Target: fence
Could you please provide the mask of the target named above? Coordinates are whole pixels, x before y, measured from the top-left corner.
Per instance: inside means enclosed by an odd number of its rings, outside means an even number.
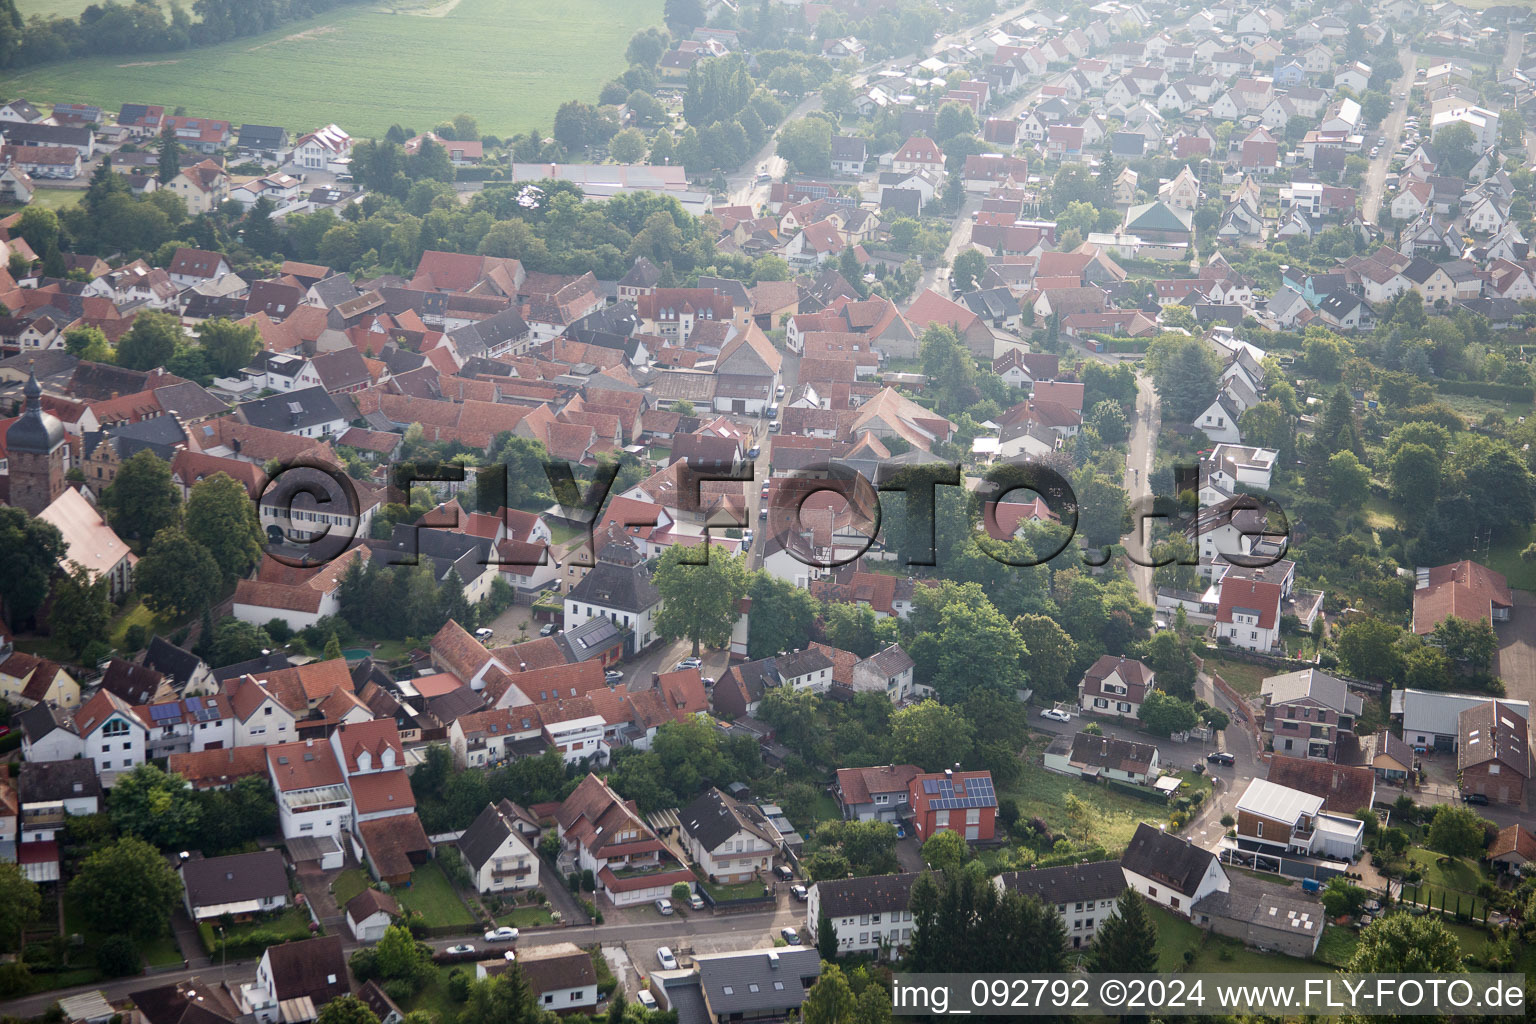
[[[705,886],[699,885],[696,890],[704,902],[716,913],[746,913],[775,908],[777,904],[776,895],[768,894],[758,897],[750,897],[727,900],[717,900]]]

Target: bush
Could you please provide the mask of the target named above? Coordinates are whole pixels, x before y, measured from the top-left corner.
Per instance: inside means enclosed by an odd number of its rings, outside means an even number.
[[[105,938],[97,949],[97,966],[101,973],[109,977],[122,977],[139,974],[142,969],[140,957],[132,939],[122,934],[115,934]]]
[[[468,999],[472,979],[469,972],[461,968],[456,968],[449,972],[447,983],[447,991],[450,998],[456,1002],[464,1002]]]
[[[1220,819],[1220,824],[1225,828],[1232,828],[1235,824],[1235,817],[1229,813],[1223,815]]]
[[[411,981],[407,979],[396,979],[386,982],[382,987],[388,996],[397,1003],[407,1003],[413,999],[416,994],[418,987]]]
[[[125,654],[139,651],[145,647],[147,642],[147,630],[145,626],[135,623],[125,630],[123,643]]]

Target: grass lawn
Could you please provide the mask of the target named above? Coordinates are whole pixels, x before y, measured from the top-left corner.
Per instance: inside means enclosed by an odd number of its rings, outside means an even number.
[[[1485,877],[1478,865],[1473,861],[1462,858],[1450,858],[1422,846],[1409,847],[1408,858],[1423,871],[1425,882],[1473,893]]]
[[[283,941],[309,938],[310,916],[299,907],[290,907],[281,914],[270,919],[238,923],[225,930],[225,937],[235,944],[242,938],[255,932],[265,932],[280,936]],[[212,951],[219,935],[213,922],[204,921],[198,924],[199,933],[206,950]]]
[[[1517,589],[1536,591],[1536,562],[1529,562],[1520,558],[1520,553],[1532,540],[1536,528],[1529,527],[1515,532],[1506,540],[1490,548],[1481,560],[1485,565],[1505,575],[1510,586]]]
[[[64,898],[65,935],[81,934],[84,941],[84,949],[71,954],[71,961],[76,964],[87,962],[93,963],[96,948],[106,936],[91,927],[87,910],[66,892]],[[178,964],[184,959],[174,936],[168,927],[165,935],[153,938],[135,938],[135,947],[150,967]],[[78,971],[64,972],[70,976],[85,971],[92,976],[86,980],[95,980],[96,970],[80,966]],[[64,987],[65,982],[58,982],[48,987]]]
[[[394,121],[421,131],[462,111],[477,117],[480,132],[501,135],[551,125],[558,104],[575,98],[594,104],[601,84],[625,68],[624,48],[635,31],[661,22],[661,0],[615,4],[584,0],[552,5],[525,0],[404,0],[390,5],[348,5],[265,34],[178,52],[68,60],[27,69],[9,78],[10,92],[37,101],[71,100],[99,104],[114,111],[129,94],[140,102],[186,106],[196,114],[308,131],[331,122],[343,125],[356,139],[382,135]],[[78,10],[84,5],[56,0],[28,0]],[[443,74],[442,54],[453,54],[453,73]]]
[[[1204,657],[1204,668],[1207,673],[1219,675],[1239,693],[1245,696],[1258,696],[1263,679],[1274,673],[1263,666],[1223,658],[1218,655],[1209,655]]]
[[[1359,942],[1358,932],[1350,928],[1329,926],[1324,932],[1314,959],[1336,967],[1345,967]]]
[[[1187,949],[1198,949],[1203,943],[1207,933],[1187,920],[1149,903],[1146,910],[1157,927],[1158,971],[1165,973],[1184,969],[1184,954]]]
[[[471,925],[475,920],[444,875],[437,863],[433,861],[419,868],[413,873],[411,886],[394,888],[393,894],[404,909],[421,912],[428,927]]]
[[[32,205],[57,210],[72,208],[80,203],[86,192],[82,189],[65,189],[41,187],[36,189],[33,196]]]
[[[555,546],[562,546],[583,536],[584,532],[582,528],[553,522],[549,524],[552,541]]]
[[[1072,823],[1067,814],[1064,797],[1073,792],[1087,808],[1087,816],[1082,826],[1082,838],[1100,844],[1111,853],[1124,848],[1141,820],[1157,820],[1162,809],[1156,804],[1119,794],[1107,788],[1047,771],[1037,760],[1048,740],[1038,736],[1032,738],[1024,753],[1021,776],[1015,784],[999,793],[999,798],[1011,798],[1016,801],[1023,822],[1038,816],[1056,834],[1070,833]]]
[[[709,891],[717,901],[725,901],[761,897],[764,892],[765,884],[761,881],[754,880],[746,882],[729,885],[712,883],[705,881],[698,883],[701,887]]]
[[[455,1020],[464,1005],[456,1002],[448,995],[447,982],[450,968],[434,966],[431,980],[413,999],[401,1007],[408,1012],[421,1010],[428,1011],[437,1021]],[[455,965],[467,970],[472,980],[475,969],[473,963],[465,965]]]
[[[139,943],[139,951],[150,967],[168,966],[181,963],[184,959],[178,943],[173,933],[155,939]]]
[[[351,868],[340,873],[331,885],[331,892],[339,906],[344,907],[353,898],[369,886],[369,877],[361,868]]]
[[[1239,942],[1211,935],[1198,952],[1188,971],[1195,973],[1251,973],[1260,974],[1281,972],[1286,973],[1308,971],[1317,972],[1316,962],[1273,953],[1266,953],[1245,947]]]
[[[1445,920],[1446,928],[1456,935],[1464,954],[1473,955],[1481,952],[1490,937],[1490,933],[1481,927],[1459,923],[1452,920]]]
[[[542,927],[553,923],[553,919],[548,908],[543,906],[532,906],[528,907],[520,907],[497,916],[496,920],[499,925],[508,925],[522,929]]]
[[[1368,498],[1363,507],[1367,524],[1374,529],[1386,529],[1395,528],[1397,524],[1395,508],[1389,500],[1374,494]]]

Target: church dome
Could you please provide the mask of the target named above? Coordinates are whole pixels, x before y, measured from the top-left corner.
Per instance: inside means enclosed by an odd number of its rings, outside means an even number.
[[[5,446],[10,453],[22,452],[48,454],[65,442],[65,431],[62,422],[56,417],[44,410],[41,403],[41,389],[34,374],[30,375],[24,389],[26,401],[23,413],[6,431]]]

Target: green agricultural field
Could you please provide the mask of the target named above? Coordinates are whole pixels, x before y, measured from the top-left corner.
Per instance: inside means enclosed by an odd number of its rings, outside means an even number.
[[[354,5],[259,36],[186,52],[74,60],[36,67],[9,77],[8,90],[36,102],[73,101],[94,103],[115,111],[124,101],[157,103],[239,123],[270,123],[303,132],[334,121],[357,138],[382,135],[393,122],[422,131],[462,111],[475,116],[483,133],[502,135],[551,126],[557,106],[572,98],[594,103],[601,84],[623,69],[625,47],[633,32],[661,21],[662,0],[568,0],[560,5],[520,0],[450,0],[437,6],[396,4],[393,10]],[[31,0],[32,4],[66,8],[66,0]]]

